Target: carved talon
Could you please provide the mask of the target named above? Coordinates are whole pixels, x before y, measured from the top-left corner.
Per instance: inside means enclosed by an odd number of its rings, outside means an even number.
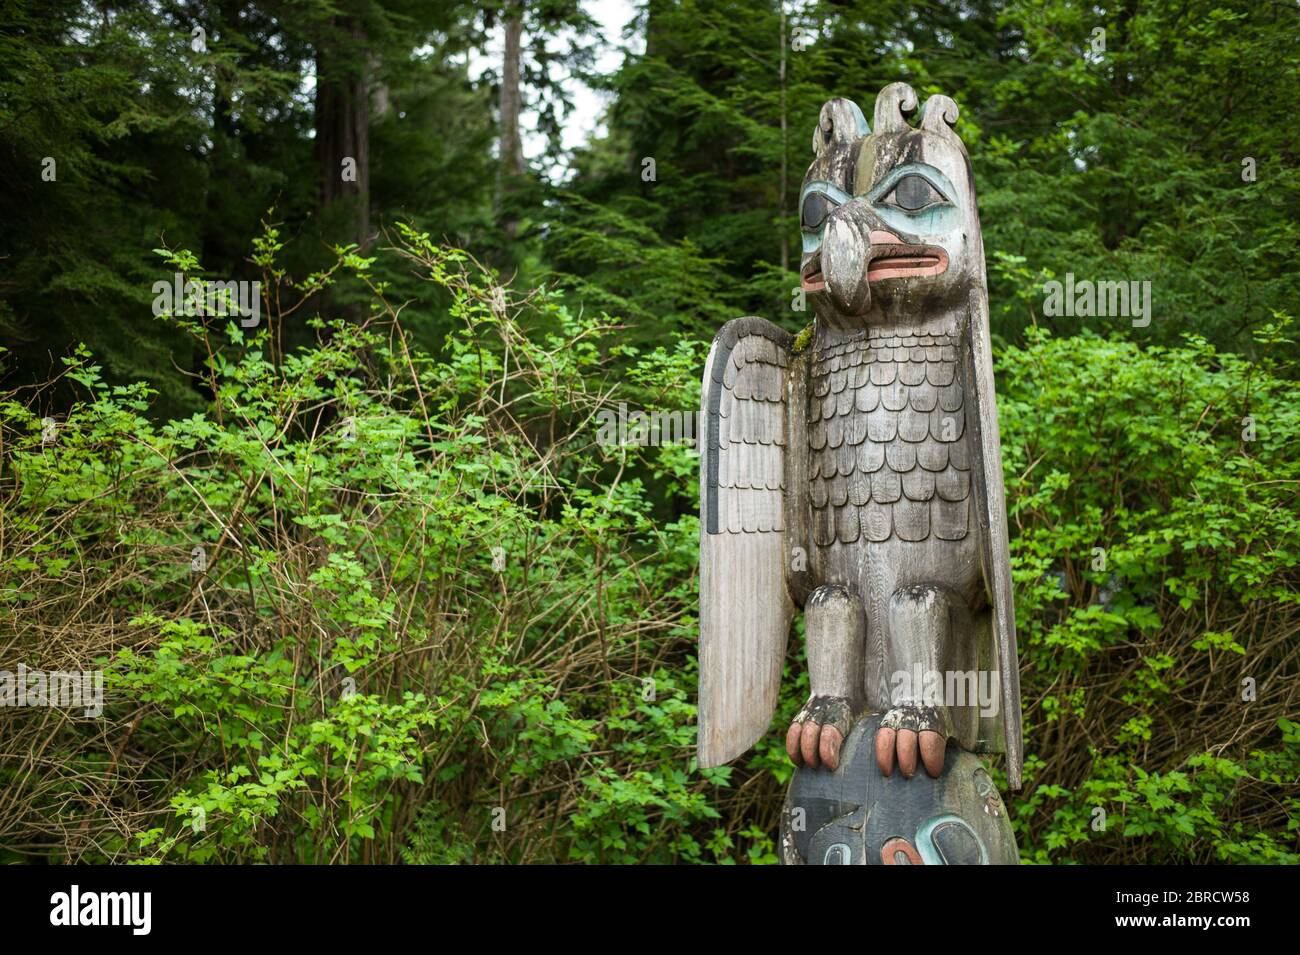
[[[916,773],[918,758],[932,778],[938,778],[943,769],[947,736],[945,713],[936,707],[913,704],[904,704],[890,710],[883,718],[876,736],[876,756],[879,769],[884,776],[892,775],[896,759],[902,776],[909,779]]]
[[[786,751],[794,766],[806,765],[814,770],[822,766],[832,771],[838,769],[841,747],[851,728],[853,720],[852,709],[847,699],[841,697],[813,696],[795,717],[787,733]]]

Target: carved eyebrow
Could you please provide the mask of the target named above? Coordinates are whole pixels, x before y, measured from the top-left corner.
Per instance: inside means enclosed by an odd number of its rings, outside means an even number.
[[[842,189],[829,182],[823,181],[813,181],[808,183],[802,188],[799,199],[799,208],[802,208],[804,201],[810,193],[820,193],[831,199],[837,204],[842,205],[851,201],[854,197]]]
[[[874,204],[889,194],[901,179],[909,175],[918,175],[927,180],[946,202],[953,203],[957,192],[945,175],[936,168],[924,163],[912,162],[896,166],[875,186],[866,195],[867,199]]]
[[[802,213],[805,202],[810,195],[822,195],[841,206],[852,201],[854,197],[839,187],[827,181],[815,180],[804,185],[800,194],[797,210],[799,220],[802,249],[804,253],[812,253],[819,249],[822,241],[821,229],[810,230],[804,226]]]

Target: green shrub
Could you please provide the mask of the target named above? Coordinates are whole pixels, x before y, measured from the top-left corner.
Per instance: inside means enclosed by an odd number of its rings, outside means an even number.
[[[1034,335],[1027,346],[1001,352],[1000,407],[1013,546],[1028,747],[1027,792],[1013,802],[1025,860],[1095,862],[1297,862],[1300,821],[1300,741],[1295,723],[1300,695],[1294,640],[1300,629],[1300,462],[1300,412],[1293,402],[1294,384],[1279,369],[1251,364],[1192,338],[1185,348],[1141,348],[1130,342]]]

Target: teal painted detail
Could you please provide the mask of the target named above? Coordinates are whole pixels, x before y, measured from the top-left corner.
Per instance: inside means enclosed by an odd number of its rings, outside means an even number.
[[[896,166],[875,186],[867,194],[867,198],[874,204],[888,195],[899,180],[908,175],[919,175],[926,179],[947,202],[953,202],[957,192],[954,186],[940,170],[928,164],[912,162]]]
[[[970,823],[955,814],[945,814],[929,820],[920,827],[917,832],[916,844],[918,851],[926,865],[947,865],[934,843],[933,836],[934,831],[941,826],[951,824],[958,825],[969,833],[979,848],[980,857],[979,865],[989,865],[987,848]]]
[[[857,135],[860,137],[868,135],[870,131],[867,120],[859,107],[850,100],[848,104],[850,108],[856,124]]]
[[[849,193],[829,182],[823,181],[811,181],[802,188],[799,200],[800,209],[804,200],[810,193],[821,193],[841,205],[850,201],[853,197]]]
[[[837,843],[827,848],[823,864],[829,865],[836,864],[840,864],[845,865],[852,864],[852,854],[851,849],[846,843]]]
[[[831,183],[823,181],[813,181],[808,183],[802,188],[799,199],[800,218],[802,223],[802,212],[803,204],[808,195],[815,193],[819,193],[831,200],[837,205],[842,205],[854,199],[849,193]],[[801,237],[802,251],[807,254],[817,251],[820,247],[825,226],[824,221],[822,225],[815,233],[801,228]]]
[[[906,163],[891,170],[865,197],[879,217],[888,225],[897,231],[919,235],[944,233],[956,227],[961,219],[955,200],[958,191],[942,172],[934,167],[923,163]],[[920,175],[944,199],[921,210],[911,212],[883,202],[900,180],[909,175]]]

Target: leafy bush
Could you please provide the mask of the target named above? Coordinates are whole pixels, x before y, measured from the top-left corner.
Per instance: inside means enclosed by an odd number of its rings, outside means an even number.
[[[641,449],[599,448],[594,416],[615,388],[602,363],[608,319],[573,316],[545,292],[516,301],[460,254],[407,230],[399,254],[452,297],[458,328],[438,359],[412,353],[382,286],[374,285],[375,316],[362,326],[315,320],[320,345],[281,357],[275,336],[282,314],[253,338],[178,319],[206,350],[212,402],[207,413],[159,424],[147,418],[149,387],[108,388],[84,350],[65,362],[85,395],[44,443],[41,422],[18,395],[4,400],[3,625],[14,636],[10,654],[47,668],[105,667],[109,697],[102,722],[59,711],[5,710],[1,841],[26,855],[115,860],[383,861],[409,858],[531,861],[697,857],[703,852],[686,830],[711,814],[704,781],[690,775],[692,706],[686,656],[694,525],[651,520],[652,502],[631,460]],[[633,368],[628,389],[692,391],[696,353],[643,359],[622,348]],[[272,230],[259,248],[272,300],[301,305],[335,280],[331,273],[294,285],[274,265],[279,240]],[[663,449],[658,472],[675,476],[686,468],[682,449]],[[341,267],[366,280],[372,262],[342,249]]]
[[[1300,697],[1294,638],[1300,630],[1300,514],[1299,413],[1292,399],[1295,385],[1272,366],[1251,364],[1192,337],[1185,348],[1159,348],[1087,337],[1056,339],[1040,334],[1001,353],[1001,415],[1013,545],[1026,722],[1030,729],[1026,795],[1013,801],[1025,859],[1034,861],[1185,862],[1299,861],[1296,830],[1300,825],[1300,729],[1294,722]]]

